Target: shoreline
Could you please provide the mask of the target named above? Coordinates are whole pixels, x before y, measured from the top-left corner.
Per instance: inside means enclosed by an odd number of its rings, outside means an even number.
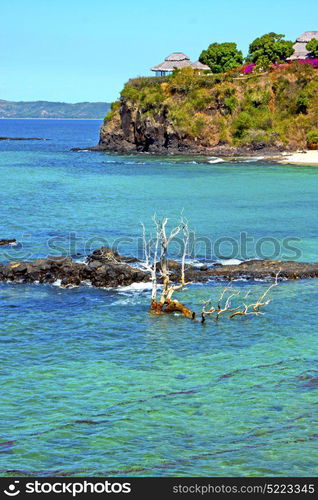
[[[283,165],[297,165],[318,166],[318,150],[299,150],[293,151],[266,149],[262,150],[255,150],[227,147],[214,148],[207,150],[202,149],[192,150],[174,150],[172,149],[164,151],[140,151],[128,148],[117,149],[107,148],[98,144],[98,145],[81,148],[77,147],[70,148],[74,152],[82,151],[103,152],[111,154],[126,155],[143,155],[172,157],[177,156],[199,157],[206,158],[219,158],[222,160],[231,162],[243,158],[251,159],[255,158],[255,161],[268,162],[272,162]]]
[[[278,159],[278,163],[285,164],[297,165],[318,166],[318,150],[303,150],[301,151],[290,152],[292,153],[286,152],[282,153],[282,158]]]

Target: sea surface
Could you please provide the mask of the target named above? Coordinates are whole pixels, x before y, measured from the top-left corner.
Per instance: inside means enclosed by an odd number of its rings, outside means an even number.
[[[87,286],[65,290],[55,285],[0,284],[1,343],[0,352],[1,405],[0,436],[0,475],[179,476],[315,476],[318,472],[318,387],[317,318],[318,280],[282,282],[270,292],[272,300],[263,315],[194,323],[180,316],[154,317],[149,315],[150,288],[146,285],[114,289],[96,289]],[[197,265],[230,262],[252,258],[273,258],[317,261],[317,215],[318,167],[273,165],[261,159],[223,162],[216,158],[164,157],[149,155],[121,156],[86,151],[70,152],[71,147],[86,147],[97,143],[100,121],[62,120],[0,120],[0,136],[41,137],[46,141],[0,141],[1,216],[0,221],[0,238],[17,238],[18,246],[0,247],[0,261],[27,260],[49,255],[70,255],[83,262],[87,253],[103,245],[112,245],[122,253],[141,257],[140,222],[144,222],[150,232],[152,214],[165,215],[175,220],[182,211],[195,235],[195,248],[189,259]],[[225,283],[211,282],[204,285],[189,285],[177,298],[199,312],[204,300],[217,298]],[[233,283],[232,288],[255,298],[266,290],[268,283],[259,281],[251,283],[242,280]]]

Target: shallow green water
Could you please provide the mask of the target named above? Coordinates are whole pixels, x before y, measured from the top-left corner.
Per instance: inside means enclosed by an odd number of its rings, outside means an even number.
[[[178,317],[152,317],[148,315],[149,289],[100,290],[87,287],[66,290],[55,286],[0,284],[1,336],[1,378],[0,469],[2,475],[31,474],[111,475],[267,476],[311,476],[317,474],[318,443],[317,430],[318,377],[317,356],[317,279],[295,282],[284,282],[272,292],[273,301],[264,316],[209,322],[203,326]],[[139,220],[147,221],[154,212],[176,215],[183,209],[201,242],[197,249],[196,261],[242,258],[240,251],[233,254],[233,240],[221,244],[223,253],[215,255],[215,240],[226,237],[238,241],[242,231],[255,239],[248,246],[248,257],[258,257],[255,247],[258,238],[273,238],[264,242],[263,249],[269,256],[278,241],[280,258],[295,258],[295,250],[285,249],[286,238],[294,237],[298,260],[317,260],[317,169],[256,164],[195,163],[185,158],[124,157],[90,153],[70,153],[68,148],[96,143],[99,122],[76,122],[1,121],[0,135],[37,135],[53,139],[42,143],[0,143],[0,167],[2,190],[0,237],[16,237],[24,245],[1,250],[1,261],[70,251],[81,254],[106,242],[115,243],[121,252],[138,254]],[[198,311],[204,298],[218,296],[221,285],[213,282],[206,285],[193,285],[181,294],[179,298]],[[251,284],[241,281],[232,286],[258,295],[268,286],[261,282]]]

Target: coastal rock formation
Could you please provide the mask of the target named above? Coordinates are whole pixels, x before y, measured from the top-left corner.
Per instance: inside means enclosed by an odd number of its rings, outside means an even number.
[[[290,261],[268,260],[249,260],[236,265],[225,265],[217,264],[213,267],[203,266],[199,268],[191,266],[187,266],[185,272],[185,278],[187,282],[204,282],[210,279],[231,281],[241,279],[250,280],[271,278],[279,274],[279,278],[291,280],[299,279],[318,278],[318,263],[310,263]],[[180,281],[181,264],[173,261],[169,261],[169,269],[171,269],[171,280],[176,282]]]
[[[137,282],[146,282],[150,280],[150,274],[132,265],[138,260],[136,259],[122,256],[108,247],[102,247],[88,256],[85,263],[77,263],[69,257],[54,257],[40,258],[30,262],[12,262],[7,265],[0,265],[0,281],[7,281],[19,283],[55,283],[58,279],[63,287],[78,286],[87,282],[97,287],[110,287],[127,286]],[[278,272],[280,278],[293,279],[318,278],[318,263],[310,263],[287,261],[250,260],[237,265],[230,265],[196,268],[188,265],[185,274],[186,282],[204,282],[212,279],[223,280],[245,279],[249,280],[275,277]],[[176,282],[180,280],[181,265],[177,262],[169,261],[172,273],[171,280]]]
[[[136,282],[147,281],[148,277],[146,273],[138,269],[133,268],[121,260],[117,260],[118,254],[108,249],[100,249],[99,254],[98,252],[89,256],[86,264],[82,263],[78,263],[68,257],[50,257],[37,259],[31,262],[12,262],[7,265],[0,265],[0,281],[10,281],[24,283],[53,283],[60,279],[62,286],[66,287],[71,286],[77,286],[84,282],[90,282],[93,286],[100,287],[107,287],[126,286]]]
[[[129,81],[121,93],[121,98],[113,104],[101,127],[99,145],[89,149],[126,153],[140,152],[161,153],[205,154],[217,156],[236,156],[256,153],[261,150],[263,154],[305,148],[307,134],[312,130],[318,129],[317,112],[318,86],[318,75],[316,69],[297,63],[275,68],[270,72],[253,75],[230,74],[218,75],[198,75],[190,68],[185,68],[169,77],[136,78]],[[303,126],[299,127],[300,118]]]
[[[22,141],[31,140],[29,141],[38,140],[48,140],[46,139],[35,137],[13,137],[1,136],[0,139],[0,141]]]
[[[4,246],[16,243],[16,239],[0,239],[0,246]]]

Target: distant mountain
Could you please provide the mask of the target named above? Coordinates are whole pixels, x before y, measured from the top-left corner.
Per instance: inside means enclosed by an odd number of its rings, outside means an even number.
[[[105,102],[86,102],[70,104],[71,103],[42,101],[26,102],[19,102],[0,100],[0,118],[66,118],[89,119],[103,119],[110,109],[110,104]]]

